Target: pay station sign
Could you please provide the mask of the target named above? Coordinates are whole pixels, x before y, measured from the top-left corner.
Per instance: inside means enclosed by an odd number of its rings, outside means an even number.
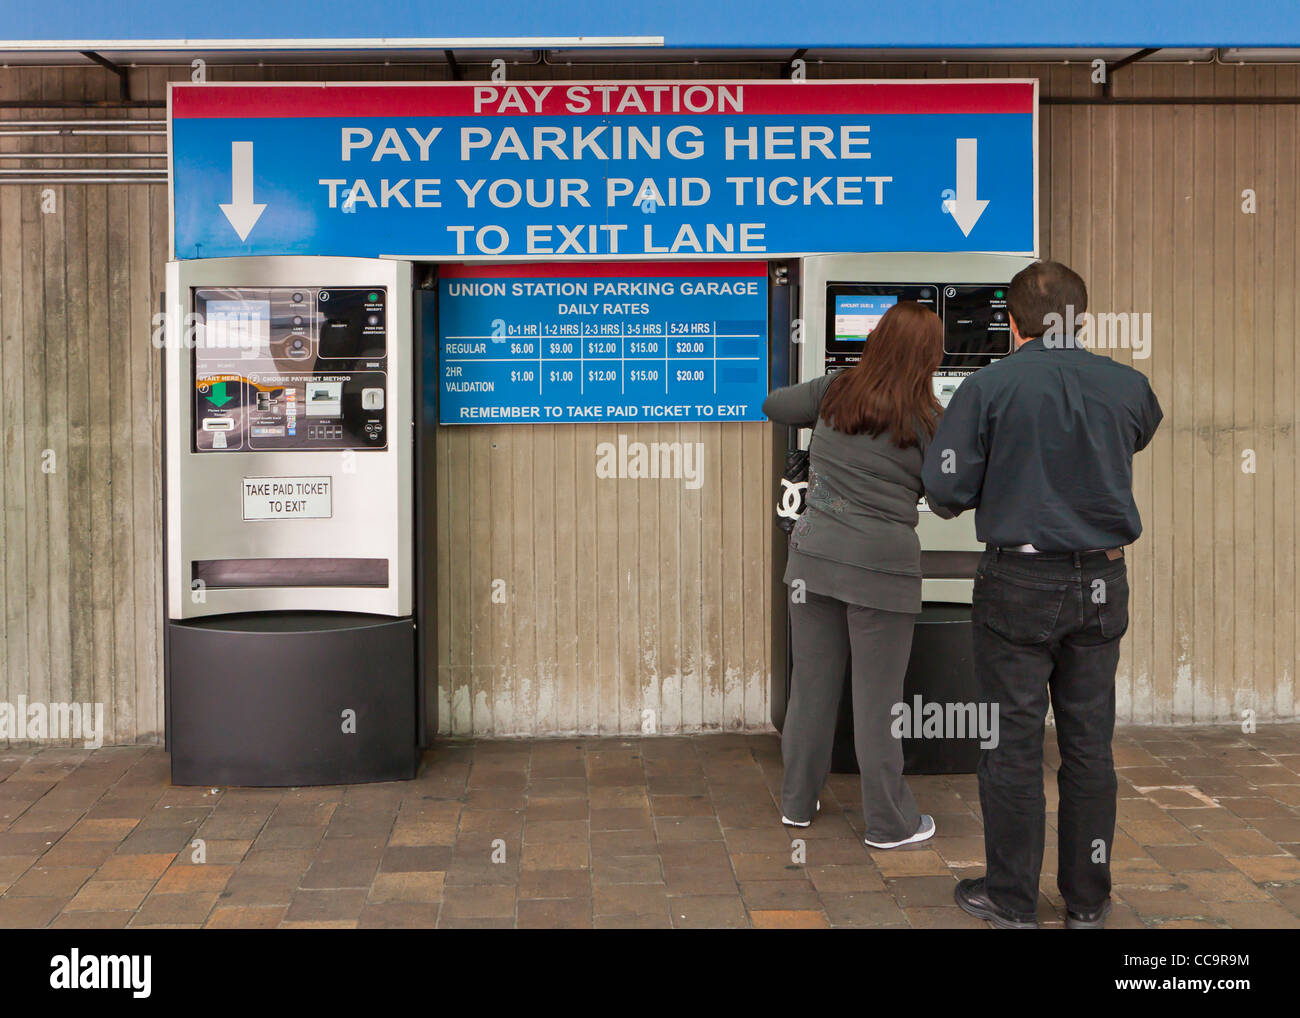
[[[243,517],[244,521],[326,519],[332,516],[331,478],[326,476],[314,477],[265,477],[243,478],[241,484],[243,504]]]
[[[916,81],[323,84],[171,84],[169,98],[174,257],[179,258],[296,254],[405,257],[410,259],[775,256],[807,253],[890,251],[1035,253],[1037,208],[1037,81],[1036,80]]]

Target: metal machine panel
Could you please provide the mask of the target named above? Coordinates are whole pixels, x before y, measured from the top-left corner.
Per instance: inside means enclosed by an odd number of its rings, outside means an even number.
[[[326,610],[405,617],[413,613],[413,356],[410,264],[399,261],[328,257],[220,258],[168,263],[165,341],[168,617],[174,620],[239,612]]]

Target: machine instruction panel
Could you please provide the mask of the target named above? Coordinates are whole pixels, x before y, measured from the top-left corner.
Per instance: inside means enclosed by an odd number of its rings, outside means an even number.
[[[193,290],[194,352],[193,452],[298,450],[385,449],[387,442],[387,294],[385,288],[205,287]]]

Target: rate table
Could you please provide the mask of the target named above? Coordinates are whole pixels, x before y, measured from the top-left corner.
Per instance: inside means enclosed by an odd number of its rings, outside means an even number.
[[[767,392],[767,291],[763,263],[564,265],[562,277],[527,266],[463,266],[444,270],[439,280],[440,422],[446,424],[493,420],[529,422],[682,420],[762,420],[761,404]]]

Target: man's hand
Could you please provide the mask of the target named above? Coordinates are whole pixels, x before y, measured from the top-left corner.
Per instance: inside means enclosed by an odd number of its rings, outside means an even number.
[[[961,513],[959,512],[953,512],[934,502],[927,495],[925,499],[927,507],[937,516],[942,519],[953,519]]]

